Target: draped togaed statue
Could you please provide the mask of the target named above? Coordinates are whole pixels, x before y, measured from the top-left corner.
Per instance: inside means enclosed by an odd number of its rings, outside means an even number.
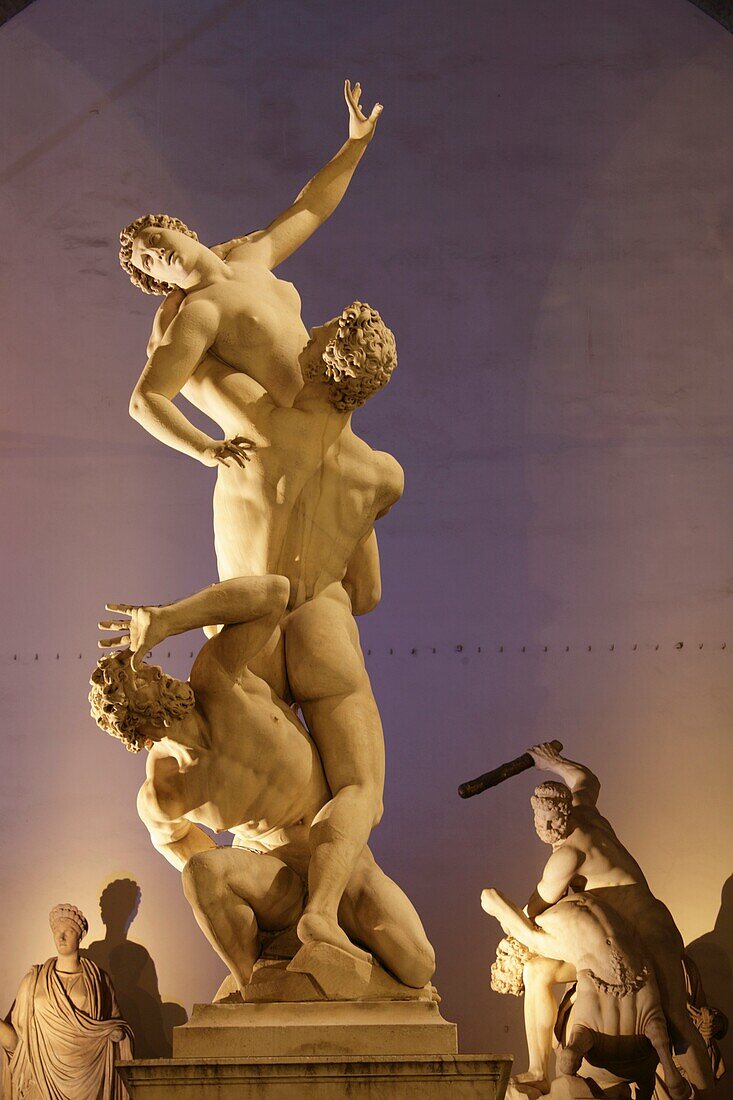
[[[33,965],[21,982],[8,1019],[0,1022],[0,1043],[2,1047],[3,1095],[8,1100],[122,1100],[126,1091],[114,1071],[114,1060],[132,1058],[132,1030],[121,1018],[109,976],[90,959],[79,957],[79,943],[89,928],[86,919],[76,906],[61,903],[51,910],[49,920],[58,954],[41,965]]]

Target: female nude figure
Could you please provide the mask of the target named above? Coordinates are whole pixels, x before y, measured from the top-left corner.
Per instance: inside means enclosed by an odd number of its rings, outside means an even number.
[[[300,316],[300,298],[293,284],[277,279],[272,270],[295,252],[333,212],[343,197],[358,164],[372,138],[383,107],[377,104],[367,119],[359,106],[361,88],[345,81],[344,92],[349,114],[349,137],[337,154],[304,188],[293,203],[266,228],[209,248],[200,243],[195,234],[177,219],[164,215],[146,215],[129,224],[121,233],[120,261],[135,285],[147,293],[168,295],[156,316],[148,349],[149,357],[130,401],[130,413],[147,431],[162,442],[210,466],[245,463],[247,456],[247,440],[215,440],[192,425],[172,402],[210,356],[252,379],[260,393],[266,391],[278,405],[291,405],[303,384],[297,357],[309,338]]]

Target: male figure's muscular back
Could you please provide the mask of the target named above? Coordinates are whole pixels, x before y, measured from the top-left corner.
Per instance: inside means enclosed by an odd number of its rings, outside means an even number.
[[[371,533],[375,521],[401,497],[404,475],[394,457],[374,450],[353,433],[345,415],[327,406],[300,408],[297,399],[293,408],[279,408],[253,380],[209,356],[183,391],[186,398],[219,423],[227,435],[247,434],[256,445],[246,469],[233,466],[219,468],[214,499],[215,542],[220,579],[276,572],[291,581],[291,608],[297,607],[333,584],[341,584],[354,551]]]
[[[313,740],[293,713],[258,676],[244,668],[235,679],[220,668],[214,656],[221,634],[207,642],[193,666],[190,681],[196,700],[195,710],[171,728],[169,736],[151,747],[146,764],[147,778],[138,798],[139,813],[153,833],[157,830],[161,843],[166,833],[178,840],[190,827],[187,823],[202,824],[216,831],[231,831],[249,846],[268,850],[286,844],[299,844],[307,853],[307,833],[311,820],[330,795]]]
[[[548,894],[562,896],[567,888],[585,891],[608,887],[636,884],[647,885],[640,867],[619,840],[610,824],[594,806],[575,804],[573,808],[573,820],[576,826],[572,833],[561,842],[548,861],[543,874],[543,883],[550,887]],[[569,870],[573,875],[568,884],[567,877]],[[544,897],[545,893],[541,885],[540,892]],[[553,890],[555,878],[558,882]]]

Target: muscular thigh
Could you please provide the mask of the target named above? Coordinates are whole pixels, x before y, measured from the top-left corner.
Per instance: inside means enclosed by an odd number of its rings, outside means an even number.
[[[353,693],[369,686],[357,629],[348,598],[340,584],[332,595],[328,590],[302,605],[289,615],[284,626],[286,663],[288,676],[294,697],[300,702],[304,702]]]
[[[265,854],[259,854],[237,846],[233,846],[204,853],[206,864],[203,872],[211,884],[217,882],[252,908],[261,929],[273,930],[285,927],[297,920],[304,902],[304,888],[302,880],[293,870],[276,857]]]

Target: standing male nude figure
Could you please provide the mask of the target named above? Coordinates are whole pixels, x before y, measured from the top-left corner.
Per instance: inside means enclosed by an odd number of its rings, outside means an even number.
[[[263,555],[267,572],[278,572],[290,581],[288,612],[281,623],[287,681],[318,747],[333,797],[314,819],[310,834],[309,902],[297,928],[302,942],[325,941],[359,956],[337,923],[339,900],[369,835],[381,817],[384,776],[384,743],[381,722],[362,655],[350,595],[363,603],[379,597],[379,569],[374,525],[403,494],[403,471],[394,458],[370,447],[351,430],[351,412],[387,383],[397,361],[393,337],[377,313],[364,303],[354,303],[326,325],[315,328],[299,359],[304,383],[291,408],[278,406],[266,395],[248,401],[249,381],[214,363],[208,364],[204,385],[217,395],[217,416],[227,429],[255,440],[248,467],[219,470],[214,505],[217,556],[222,577],[237,576],[248,563],[253,541]],[[261,663],[257,669],[270,682],[277,683],[277,665],[269,672]]]

